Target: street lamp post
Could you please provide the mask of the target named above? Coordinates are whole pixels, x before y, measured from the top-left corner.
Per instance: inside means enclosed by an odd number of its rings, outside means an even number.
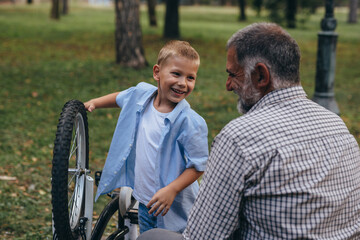
[[[334,87],[335,72],[336,52],[336,46],[338,34],[334,32],[337,24],[336,20],[334,17],[334,4],[333,0],[326,0],[326,12],[324,17],[321,22],[321,27],[322,31],[318,33],[318,45],[317,58],[316,79],[315,92],[313,97],[313,101],[317,102],[317,103],[331,111],[339,115],[340,114],[339,109],[335,100]]]

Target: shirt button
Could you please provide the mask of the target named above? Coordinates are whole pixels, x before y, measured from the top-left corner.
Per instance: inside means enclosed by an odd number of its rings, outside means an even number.
[[[104,186],[107,186],[109,184],[104,184]]]
[[[129,144],[130,148],[132,145],[133,144]]]
[[[118,173],[116,172],[118,171],[114,171],[114,174]]]
[[[123,160],[126,160],[124,157]]]

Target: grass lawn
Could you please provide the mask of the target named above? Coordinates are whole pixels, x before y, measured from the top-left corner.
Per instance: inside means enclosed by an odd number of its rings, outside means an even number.
[[[75,4],[71,5],[69,15],[62,17],[60,21],[49,20],[50,4],[18,5],[0,5],[0,176],[11,176],[13,180],[0,180],[0,239],[51,239],[51,206],[50,185],[52,152],[58,118],[62,107],[66,101],[74,98],[85,101],[91,98],[127,88],[143,81],[156,84],[152,77],[152,66],[155,62],[159,50],[165,42],[162,38],[164,11],[164,6],[157,7],[158,27],[149,27],[146,11],[142,6],[141,20],[146,58],[150,64],[147,68],[136,70],[123,68],[115,64],[114,39],[114,11],[112,7],[96,8]],[[225,45],[227,40],[236,30],[256,21],[267,21],[265,17],[255,17],[255,13],[248,11],[248,22],[237,23],[238,9],[229,7],[181,7],[180,27],[182,38],[190,42],[198,51],[201,57],[201,64],[195,90],[188,99],[194,109],[204,117],[209,126],[209,143],[227,122],[239,115],[236,110],[236,96],[225,91],[226,74],[225,69],[226,56]],[[360,65],[358,59],[360,51],[360,24],[346,24],[347,14],[346,9],[338,9],[334,12],[338,22],[336,31],[339,35],[337,47],[337,56],[335,86],[336,99],[343,119],[359,143],[360,141]],[[297,29],[288,31],[298,42],[302,51],[301,72],[302,85],[310,98],[313,94],[315,83],[317,36],[324,11],[320,11]],[[114,109],[104,109],[88,114],[90,141],[90,165],[93,172],[102,168],[111,139],[119,111]],[[107,201],[106,197],[102,197],[95,205],[95,218]]]

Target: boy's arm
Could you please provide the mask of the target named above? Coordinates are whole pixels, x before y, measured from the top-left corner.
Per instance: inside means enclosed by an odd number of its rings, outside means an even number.
[[[113,108],[118,107],[118,106],[116,102],[116,97],[119,93],[120,92],[116,92],[98,98],[92,99],[84,103],[85,107],[85,109],[90,112],[91,112],[97,108]]]
[[[169,210],[177,194],[198,179],[203,173],[202,171],[198,171],[194,168],[187,168],[181,175],[168,185],[157,192],[154,195],[147,205],[147,208],[151,208],[148,213],[151,214],[157,209],[155,216],[158,216],[162,212],[163,217]]]

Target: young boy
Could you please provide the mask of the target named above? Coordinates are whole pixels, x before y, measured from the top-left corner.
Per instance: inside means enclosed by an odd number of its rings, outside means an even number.
[[[128,186],[134,189],[133,195],[139,202],[139,225],[141,233],[156,227],[182,232],[186,226],[187,217],[192,206],[199,188],[197,181],[205,169],[206,162],[208,157],[207,126],[203,118],[190,108],[189,103],[184,99],[194,90],[200,59],[198,53],[185,41],[170,41],[159,52],[157,63],[153,67],[153,77],[157,82],[157,88],[147,83],[140,83],[134,87],[85,102],[85,108],[90,112],[97,108],[114,107],[121,107],[121,111],[98,188],[96,199],[100,196],[122,186]]]

